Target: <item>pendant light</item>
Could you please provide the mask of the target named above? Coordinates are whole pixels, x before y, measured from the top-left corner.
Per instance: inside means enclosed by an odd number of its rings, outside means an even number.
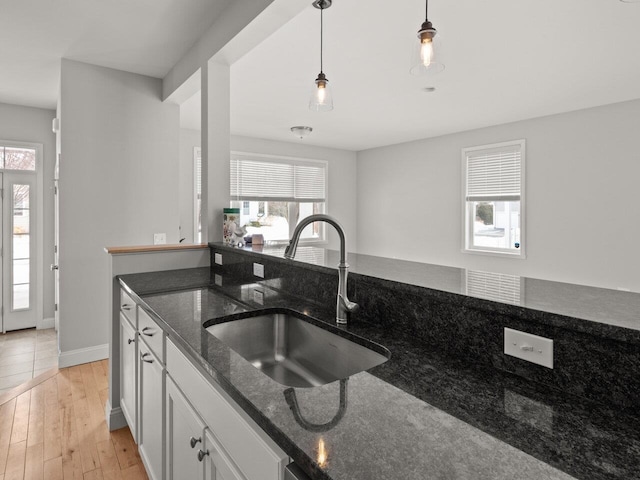
[[[323,71],[323,11],[332,5],[332,0],[315,0],[312,4],[315,8],[320,9],[320,72],[316,78],[315,83],[309,104],[309,108],[314,111],[329,111],[333,109],[333,101],[331,91],[329,85],[329,81]]]
[[[437,32],[433,25],[428,19],[428,0],[425,0],[426,7],[425,10],[425,20],[422,24],[417,34],[419,42],[414,44],[414,51],[412,57],[412,64],[410,72],[413,75],[419,76],[431,73],[436,73],[444,70],[444,64],[439,61],[440,39],[437,35]]]

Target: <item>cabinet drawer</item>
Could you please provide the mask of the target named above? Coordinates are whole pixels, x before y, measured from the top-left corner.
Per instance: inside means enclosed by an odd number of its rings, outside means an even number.
[[[160,361],[164,364],[165,360],[163,339],[164,335],[162,330],[150,316],[142,309],[138,307],[138,330],[140,334],[140,338],[142,338]]]
[[[239,408],[227,394],[207,381],[171,341],[167,341],[167,372],[180,388],[204,420],[231,459],[248,480],[278,480],[283,478],[284,467],[288,462],[288,457],[248,415]]]
[[[136,327],[136,304],[125,290],[121,288],[120,295],[120,310],[126,317],[135,329]]]

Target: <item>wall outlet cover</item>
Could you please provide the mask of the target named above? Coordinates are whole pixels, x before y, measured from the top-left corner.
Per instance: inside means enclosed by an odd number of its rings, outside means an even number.
[[[154,245],[161,245],[166,244],[166,233],[155,233],[154,236]]]
[[[553,340],[504,327],[504,353],[548,368],[553,368]]]
[[[214,256],[214,260],[215,264],[219,265],[223,265],[222,254],[218,253],[215,253]]]
[[[253,263],[253,274],[258,277],[263,278],[264,278],[264,265],[257,263]]]

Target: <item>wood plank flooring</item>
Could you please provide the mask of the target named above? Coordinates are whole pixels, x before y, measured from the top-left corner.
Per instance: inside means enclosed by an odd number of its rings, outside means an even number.
[[[107,360],[61,369],[52,369],[29,382],[0,395],[0,480],[149,480],[128,427],[110,433],[106,425],[104,409],[108,391],[107,375],[108,369]]]

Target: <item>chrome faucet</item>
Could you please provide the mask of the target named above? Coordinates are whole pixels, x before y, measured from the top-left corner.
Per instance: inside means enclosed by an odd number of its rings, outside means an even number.
[[[340,239],[340,262],[338,266],[339,278],[336,311],[336,323],[343,325],[347,324],[347,312],[355,312],[359,307],[357,303],[349,301],[347,295],[347,283],[348,265],[346,262],[346,243],[345,234],[343,228],[333,217],[322,214],[316,214],[303,218],[295,229],[289,244],[285,250],[284,257],[292,260],[295,256],[300,237],[303,230],[309,224],[317,221],[321,221],[332,225],[336,230]]]

